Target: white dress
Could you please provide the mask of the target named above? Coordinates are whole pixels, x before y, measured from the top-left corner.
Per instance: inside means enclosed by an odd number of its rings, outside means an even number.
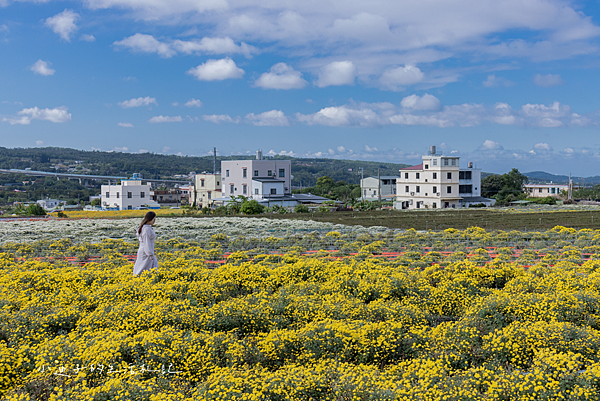
[[[154,268],[158,268],[158,262],[154,253],[155,233],[153,229],[150,225],[144,225],[142,228],[141,234],[137,234],[140,245],[137,254],[137,258],[133,270],[133,275],[138,275],[145,271],[149,271]]]

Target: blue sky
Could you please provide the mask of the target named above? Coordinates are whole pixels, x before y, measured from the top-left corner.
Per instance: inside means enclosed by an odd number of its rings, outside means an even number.
[[[597,1],[509,0],[320,1],[220,0],[95,0],[73,1],[33,0],[0,0],[0,147],[62,146],[75,148],[206,156],[215,145],[222,155],[253,153],[257,148],[272,154],[416,163],[432,144],[444,153],[461,156],[462,163],[473,161],[485,171],[504,172],[515,166],[522,171],[543,170],[557,174],[598,175],[600,171],[600,79],[600,8]]]

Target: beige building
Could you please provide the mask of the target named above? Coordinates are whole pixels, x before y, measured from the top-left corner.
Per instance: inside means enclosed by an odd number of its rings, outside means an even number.
[[[459,157],[452,157],[433,154],[429,154],[422,157],[422,164],[406,168],[400,170],[400,176],[396,181],[396,200],[394,204],[394,209],[447,208],[456,208],[460,207],[459,184]]]
[[[260,179],[264,179],[275,180],[283,183],[282,188],[283,194],[277,192],[277,195],[291,194],[291,160],[262,160],[262,156],[259,151],[256,159],[250,160],[234,160],[221,162],[222,186],[222,195],[228,197],[241,195],[255,199],[262,198],[264,192],[262,188],[259,188]],[[271,194],[270,186],[267,194]],[[258,187],[260,193],[255,193]],[[275,184],[268,184],[272,186]]]
[[[221,197],[222,189],[221,174],[212,174],[205,173],[201,174],[195,174],[194,183],[189,189],[189,201],[191,205],[195,204],[199,208],[212,205],[213,199]]]
[[[554,197],[559,197],[562,190],[563,191],[568,192],[568,184],[556,184],[551,183],[547,184],[524,184],[524,192],[530,197],[537,197],[544,198],[549,196]],[[574,186],[573,189],[577,189],[579,188]]]

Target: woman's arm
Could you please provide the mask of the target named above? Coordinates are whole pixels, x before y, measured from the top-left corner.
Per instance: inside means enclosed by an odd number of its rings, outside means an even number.
[[[155,255],[154,244],[155,236],[150,226],[145,226],[144,225],[142,234],[143,238],[143,242],[145,254],[150,257],[154,257]]]

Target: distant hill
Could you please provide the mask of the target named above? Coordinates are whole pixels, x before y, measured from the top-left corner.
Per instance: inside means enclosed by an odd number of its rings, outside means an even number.
[[[532,172],[524,173],[529,179],[530,183],[547,183],[551,182],[561,184],[567,184],[569,179],[568,175],[557,175],[548,173],[541,171],[534,171]],[[575,184],[581,184],[583,183],[593,185],[600,184],[600,176],[583,177],[575,176],[571,177]]]
[[[197,157],[155,154],[151,153],[132,153],[87,151],[65,148],[50,147],[40,148],[20,148],[12,149],[0,147],[0,168],[27,169],[57,172],[71,172],[81,174],[92,174],[118,176],[130,176],[134,173],[140,173],[147,178],[171,178],[177,175],[186,175],[192,172],[213,171],[213,156]],[[274,155],[273,159],[292,160],[292,185],[306,187],[315,185],[318,177],[328,176],[337,181],[346,181],[350,183],[359,183],[359,168],[363,168],[365,177],[376,176],[379,168],[381,175],[398,175],[400,168],[408,166],[407,164],[377,162],[373,161],[345,160],[318,158],[305,159]],[[255,156],[217,156],[217,169],[220,170],[220,160],[251,159]],[[0,184],[17,181],[27,178],[0,174]]]

